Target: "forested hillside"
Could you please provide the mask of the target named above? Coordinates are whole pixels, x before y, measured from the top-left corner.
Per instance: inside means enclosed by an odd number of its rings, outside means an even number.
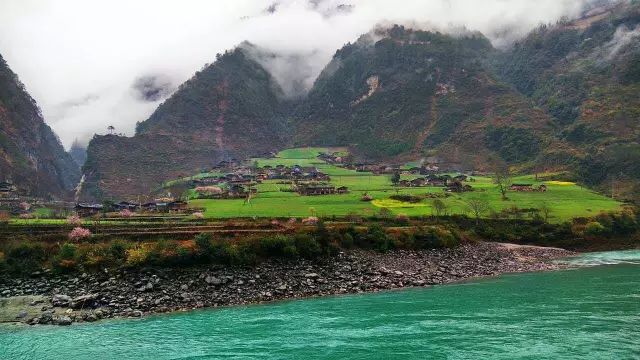
[[[1,56],[0,57],[0,181],[10,180],[17,188],[18,192],[26,195],[43,196],[53,195],[58,196],[66,195],[76,184],[80,176],[79,168],[72,159],[65,151],[57,137],[43,119],[40,110],[35,102]]]
[[[135,137],[104,136],[94,138],[88,149],[86,194],[98,197],[148,193],[165,180],[207,168],[224,159],[245,157],[293,146],[349,146],[354,154],[362,159],[400,163],[425,159],[436,161],[451,169],[489,169],[489,158],[499,157],[519,170],[570,170],[580,182],[603,189],[618,186],[621,193],[631,194],[640,176],[640,124],[640,4],[627,3],[612,7],[596,9],[580,19],[541,26],[508,49],[495,49],[483,34],[469,32],[451,35],[430,31],[419,31],[397,26],[376,29],[339,49],[322,72],[307,96],[285,101],[280,86],[247,49],[251,44],[245,44],[219,57],[188,81],[147,120],[140,123]]]
[[[285,144],[284,118],[281,113],[280,98],[281,90],[270,74],[239,48],[220,55],[214,64],[206,66],[191,79],[186,82],[145,121],[138,124],[135,136],[129,138],[115,135],[95,136],[89,146],[84,171],[87,179],[83,191],[85,196],[97,198],[105,196],[144,195],[152,191],[163,181],[203,169],[209,169],[220,161],[250,156],[280,149]]]
[[[622,187],[629,187],[628,181],[640,179],[640,147],[638,143],[640,132],[640,93],[640,3],[606,9],[590,17],[551,26],[541,26],[507,52],[499,54],[496,69],[501,76],[551,115],[556,125],[562,128],[559,138],[579,150],[571,163],[580,180],[592,185],[607,184],[606,189],[611,188],[611,182],[620,182]]]
[[[434,32],[416,31],[396,26],[390,29],[380,29],[339,50],[317,81],[306,102],[300,106],[296,115],[299,144],[350,145],[363,156],[376,158],[437,156],[448,162],[463,163],[466,168],[478,167],[479,161],[493,152],[499,153],[509,162],[529,162],[546,152],[561,146],[552,135],[555,130],[550,116],[534,108],[533,103],[493,75],[485,60],[496,51],[482,34],[468,34],[455,37]]]

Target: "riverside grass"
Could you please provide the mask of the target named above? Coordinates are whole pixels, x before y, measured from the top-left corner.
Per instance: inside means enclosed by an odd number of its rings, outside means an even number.
[[[198,199],[190,201],[190,206],[204,208],[206,218],[262,217],[294,217],[317,216],[325,217],[353,215],[370,216],[377,214],[383,209],[388,209],[393,215],[422,216],[433,215],[432,199],[425,199],[418,203],[403,203],[389,198],[393,195],[402,194],[411,195],[444,194],[442,187],[397,188],[392,185],[390,175],[376,175],[366,172],[358,172],[338,167],[317,159],[318,153],[328,151],[345,151],[341,148],[318,148],[314,147],[283,150],[275,158],[265,159],[258,158],[249,160],[261,167],[266,166],[287,165],[314,166],[331,176],[331,183],[337,186],[347,186],[350,193],[319,196],[302,196],[296,193],[280,191],[290,185],[278,184],[276,180],[268,180],[258,185],[258,194],[247,204],[244,199]],[[571,182],[555,181],[536,181],[533,175],[514,177],[514,182],[519,183],[545,184],[548,188],[547,192],[508,192],[508,200],[502,200],[498,190],[490,177],[474,177],[475,181],[470,183],[474,188],[473,192],[457,194],[440,198],[446,205],[450,214],[467,214],[467,202],[471,199],[484,199],[493,211],[499,211],[516,207],[520,209],[540,208],[546,205],[550,210],[550,222],[562,222],[576,217],[596,215],[604,211],[617,211],[621,209],[622,203],[596,193],[588,189]],[[360,200],[365,192],[373,197],[374,201],[366,202]]]

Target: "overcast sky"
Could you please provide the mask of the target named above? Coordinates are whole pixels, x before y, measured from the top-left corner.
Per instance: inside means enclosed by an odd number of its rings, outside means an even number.
[[[85,144],[94,133],[105,133],[108,125],[115,126],[117,132],[133,135],[135,123],[146,119],[164,97],[142,98],[134,85],[139,78],[154,79],[171,89],[188,79],[205,64],[213,61],[216,54],[247,40],[280,53],[306,56],[312,77],[316,76],[338,48],[380,23],[402,23],[424,28],[446,29],[462,26],[485,33],[498,47],[543,22],[554,22],[563,16],[575,17],[582,10],[585,0],[289,0],[271,1],[249,0],[0,0],[0,53],[19,76],[41,108],[46,121],[57,133],[67,148],[76,138]],[[503,38],[505,28],[508,39]]]

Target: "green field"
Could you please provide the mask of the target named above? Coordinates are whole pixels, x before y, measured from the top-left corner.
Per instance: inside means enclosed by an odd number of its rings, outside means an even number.
[[[258,193],[247,205],[243,199],[224,200],[214,199],[201,199],[189,201],[191,206],[204,208],[207,218],[256,217],[269,217],[340,216],[353,214],[364,215],[374,215],[383,208],[387,208],[394,214],[404,214],[410,216],[431,215],[433,211],[430,198],[414,204],[389,200],[390,195],[400,194],[422,195],[428,193],[443,193],[442,188],[436,187],[406,188],[396,188],[391,185],[390,176],[351,171],[328,164],[316,158],[319,152],[329,150],[325,148],[303,148],[281,151],[275,159],[251,159],[260,166],[281,164],[286,165],[315,166],[321,171],[330,175],[335,186],[347,186],[351,192],[342,195],[304,196],[289,192],[282,192],[278,189],[288,185],[277,184],[275,180],[270,180],[258,185]],[[477,177],[475,182],[470,183],[474,188],[473,192],[453,195],[442,199],[448,207],[451,214],[463,214],[468,212],[466,203],[469,199],[482,198],[488,202],[492,210],[498,211],[514,207],[523,208],[540,208],[544,204],[551,209],[549,221],[560,222],[574,217],[595,215],[602,211],[618,211],[623,204],[572,183],[551,182],[535,182],[533,176],[519,176],[513,181],[547,185],[549,191],[529,193],[509,192],[509,200],[501,200],[499,191],[489,178]],[[366,192],[374,198],[374,202],[362,202],[361,197]]]

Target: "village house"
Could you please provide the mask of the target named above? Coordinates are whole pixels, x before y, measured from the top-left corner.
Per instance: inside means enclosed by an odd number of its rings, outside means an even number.
[[[102,212],[104,208],[102,204],[93,204],[83,203],[79,203],[75,205],[74,210],[79,217],[86,217],[93,216]]]
[[[6,195],[12,193],[16,191],[16,188],[12,182],[7,181],[3,181],[1,182],[0,183],[0,195]]]
[[[126,201],[122,201],[113,205],[113,209],[116,211],[121,211],[126,209],[127,210],[134,211],[140,207],[140,204]]]
[[[457,193],[468,192],[473,191],[472,185],[464,184],[462,182],[455,180],[447,184],[447,187],[443,190],[450,193]]]
[[[332,185],[323,183],[308,183],[304,184],[300,184],[296,186],[296,191],[301,195],[309,196],[318,195],[327,195],[336,193],[336,187]]]

